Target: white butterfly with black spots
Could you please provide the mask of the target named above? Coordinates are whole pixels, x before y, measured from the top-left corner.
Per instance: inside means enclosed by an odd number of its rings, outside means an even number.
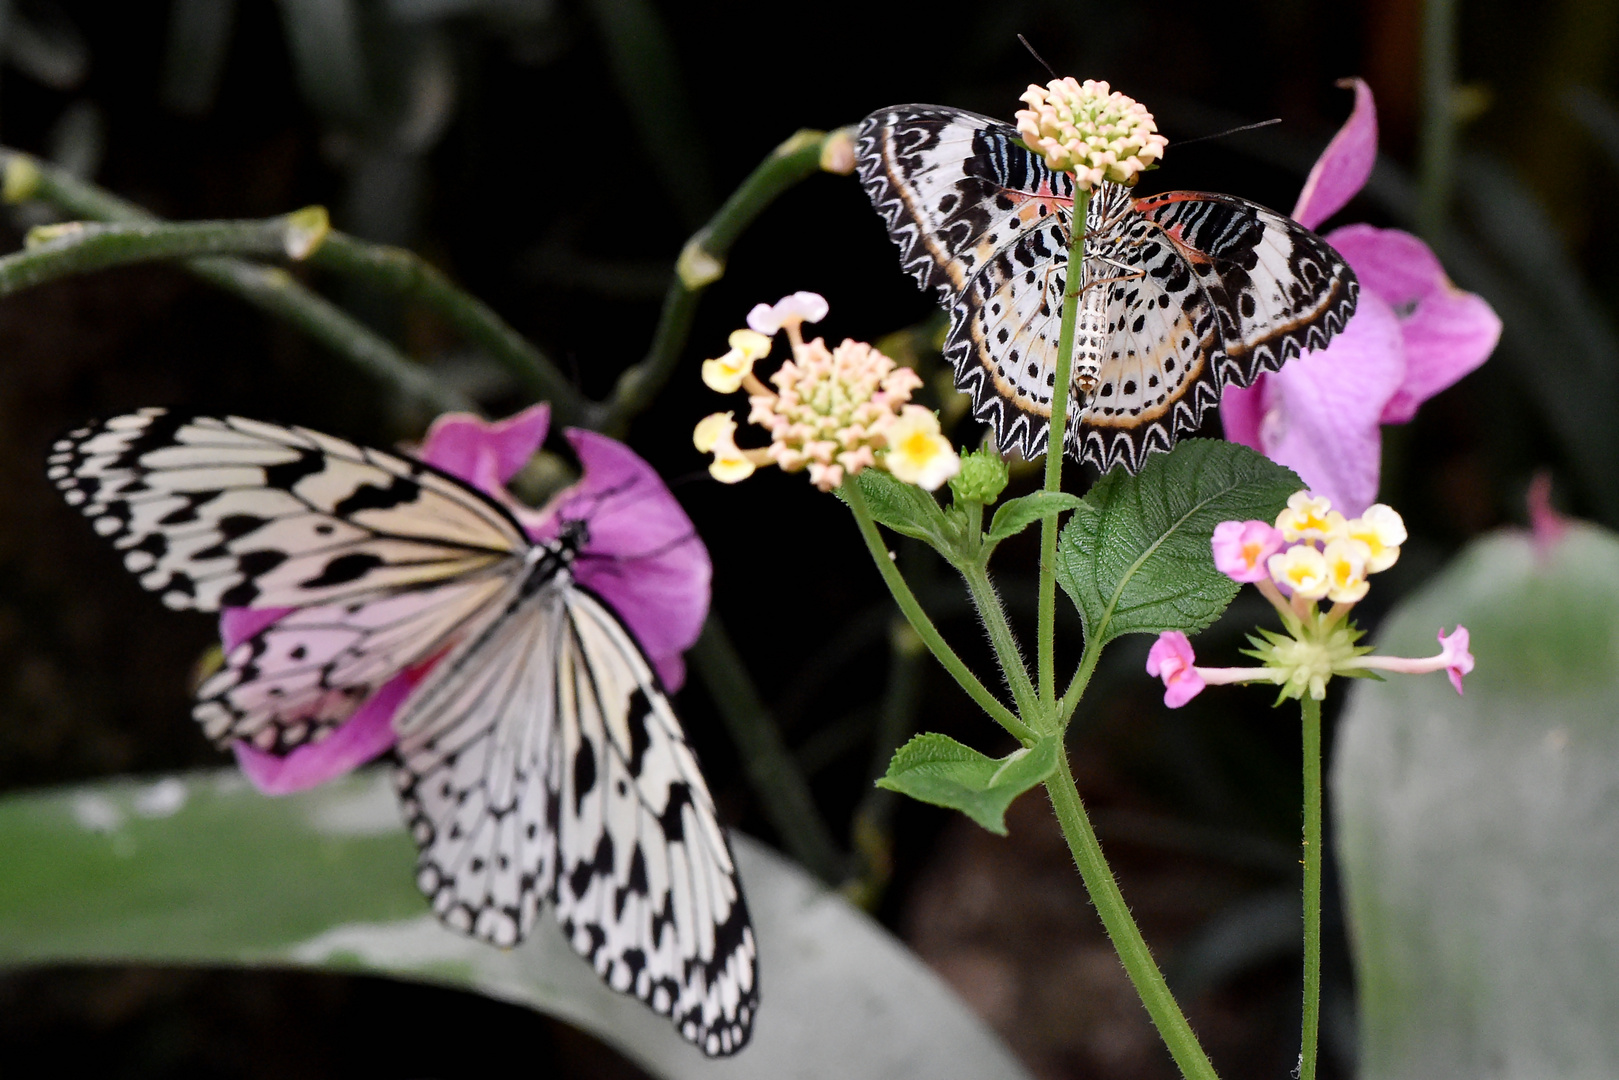
[[[437,658],[395,713],[397,790],[419,851],[418,883],[445,924],[498,945],[511,947],[532,929],[543,901],[552,901],[564,934],[613,989],[642,999],[708,1055],[732,1054],[748,1041],[758,1003],[757,948],[733,860],[693,753],[647,657],[613,610],[573,580],[572,565],[588,535],[589,521],[568,522],[555,542],[533,543],[507,509],[480,491],[424,463],[297,427],[148,409],[83,426],[53,444],[47,476],[123,555],[126,567],[171,607],[208,612],[230,607],[291,609],[229,651],[223,668],[200,687],[194,716],[222,747],[240,739],[277,754],[323,738],[384,684]]]
[[[1069,451],[1105,471],[1118,463],[1135,473],[1150,450],[1170,450],[1178,436],[1196,430],[1226,384],[1242,387],[1303,351],[1323,347],[1347,322],[1355,308],[1359,285],[1345,261],[1313,232],[1260,205],[1227,195],[1173,192],[1136,199],[1125,186],[1104,181],[1092,197],[1086,218],[1086,245],[1067,437]],[[1022,143],[1017,129],[981,115],[941,106],[901,105],[872,113],[859,126],[855,151],[862,184],[901,252],[902,266],[925,287],[935,287],[952,320],[944,351],[978,418],[991,425],[1001,450],[1032,458],[1046,451],[1073,206],[1073,176],[1053,171]]]

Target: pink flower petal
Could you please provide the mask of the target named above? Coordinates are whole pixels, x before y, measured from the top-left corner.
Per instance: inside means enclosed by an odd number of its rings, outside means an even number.
[[[1148,675],[1162,678],[1165,686],[1165,703],[1168,708],[1180,708],[1204,689],[1204,682],[1194,665],[1195,657],[1186,635],[1181,631],[1162,632],[1149,651],[1146,667]]]
[[[1442,648],[1440,660],[1445,664],[1448,677],[1458,694],[1463,694],[1462,678],[1472,671],[1475,665],[1475,660],[1469,650],[1470,634],[1464,626],[1458,625],[1454,633],[1447,637],[1441,629],[1437,636]]]
[[[433,422],[416,456],[426,462],[474,485],[489,494],[505,498],[505,483],[522,468],[543,443],[548,430],[550,406],[542,402],[503,420],[489,422],[468,413],[444,413]]]
[[[419,672],[405,672],[389,681],[348,719],[322,741],[298,747],[285,756],[278,756],[258,749],[243,741],[234,742],[233,749],[242,771],[259,790],[270,795],[281,795],[305,790],[341,776],[370,761],[394,745],[396,736],[391,724],[392,717],[421,676]]]
[[[1558,511],[1551,503],[1552,478],[1549,472],[1543,470],[1536,473],[1529,486],[1527,494],[1527,507],[1531,530],[1531,539],[1537,558],[1544,561],[1566,536],[1569,530],[1570,519]]]
[[[1344,207],[1365,184],[1375,165],[1378,135],[1375,103],[1370,88],[1359,78],[1345,81],[1353,86],[1356,101],[1350,116],[1312,168],[1291,216],[1307,228],[1314,229]]]
[[[564,521],[583,520],[589,533],[574,566],[576,580],[601,598],[619,615],[653,663],[668,690],[679,689],[685,677],[681,654],[695,642],[708,612],[712,568],[708,553],[690,520],[653,468],[622,443],[589,431],[568,428],[566,435],[583,465],[583,478],[540,511],[519,516],[536,542],[555,538]]]
[[[1251,520],[1247,521],[1225,521],[1216,526],[1211,539],[1213,557],[1216,568],[1234,581],[1250,583],[1267,579],[1266,559],[1282,547],[1283,535],[1273,526],[1263,521]]]
[[[1450,282],[1436,256],[1422,240],[1405,232],[1357,224],[1337,229],[1326,238],[1354,268],[1364,291],[1384,300],[1399,315],[1407,369],[1399,389],[1388,399],[1381,418],[1384,423],[1409,423],[1422,403],[1482,364],[1494,350],[1501,332],[1501,320],[1481,297],[1459,290]]]
[[[1390,307],[1363,291],[1356,315],[1328,348],[1291,360],[1278,372],[1264,374],[1248,392],[1226,391],[1227,402],[1235,393],[1247,395],[1233,411],[1221,406],[1228,439],[1249,445],[1296,472],[1314,494],[1326,496],[1345,516],[1355,516],[1376,500],[1380,459],[1380,422],[1385,403],[1402,381],[1404,370],[1399,323]],[[1252,416],[1259,410],[1263,419],[1255,426]]]

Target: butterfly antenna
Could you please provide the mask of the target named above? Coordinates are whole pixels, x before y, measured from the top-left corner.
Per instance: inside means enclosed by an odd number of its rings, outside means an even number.
[[[1176,140],[1174,145],[1179,148],[1191,144],[1221,138],[1235,134],[1276,125],[1282,122],[1282,118],[1274,118],[1264,121],[1238,126],[1216,133],[1188,139]]]
[[[1039,64],[1046,69],[1053,79],[1058,79],[1059,77],[1053,68],[1043,58],[1022,33],[1016,35],[1020,42]]]

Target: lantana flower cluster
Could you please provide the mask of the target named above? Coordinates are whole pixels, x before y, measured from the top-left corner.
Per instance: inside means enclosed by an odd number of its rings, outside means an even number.
[[[798,292],[773,305],[759,304],[748,315],[748,328],[730,334],[728,352],[703,364],[704,383],[721,394],[747,390],[750,405],[749,422],[769,432],[770,445],[749,450],[737,446],[734,413],[718,412],[703,418],[693,434],[697,450],[715,455],[709,471],[718,480],[731,484],[747,478],[760,466],[774,464],[790,473],[807,469],[812,483],[828,492],[864,469],[879,466],[903,481],[933,491],[959,472],[960,458],[942,433],[934,412],[909,400],[922,381],[911,368],[901,366],[867,343],[846,339],[831,351],[820,337],[805,343],[800,325],[824,318],[830,307],[818,293]],[[785,332],[793,355],[768,379],[774,390],[752,373],[754,364],[768,356],[774,335]]]
[[[1347,619],[1352,606],[1368,594],[1370,576],[1395,564],[1407,534],[1399,513],[1381,503],[1352,519],[1333,509],[1328,499],[1303,490],[1292,495],[1274,524],[1256,520],[1223,522],[1213,531],[1212,552],[1216,568],[1235,581],[1254,584],[1281,615],[1287,634],[1259,629],[1245,653],[1261,661],[1261,667],[1209,668],[1196,666],[1194,653],[1184,632],[1163,632],[1149,653],[1147,671],[1165,683],[1165,704],[1172,708],[1184,705],[1210,684],[1269,682],[1280,686],[1280,700],[1308,695],[1320,701],[1332,676],[1365,677],[1377,670],[1416,674],[1445,670],[1459,694],[1463,677],[1474,667],[1467,628],[1459,626],[1449,635],[1439,631],[1440,654],[1426,658],[1379,656],[1357,642],[1364,634]],[[1324,612],[1317,602],[1325,600],[1332,605]]]
[[[1157,132],[1153,115],[1142,104],[1110,88],[1106,81],[1087,80],[1082,84],[1071,77],[1052,80],[1044,87],[1032,83],[1020,99],[1030,107],[1016,112],[1018,130],[1030,148],[1042,155],[1053,170],[1074,173],[1076,185],[1089,191],[1105,180],[1129,185],[1161,159],[1168,140]]]

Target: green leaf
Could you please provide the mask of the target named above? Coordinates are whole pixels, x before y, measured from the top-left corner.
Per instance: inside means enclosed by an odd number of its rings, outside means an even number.
[[[1016,796],[1041,783],[1055,771],[1061,744],[1057,738],[1046,738],[1031,748],[1021,748],[1004,758],[990,758],[942,734],[928,733],[914,737],[896,752],[884,777],[877,781],[877,785],[927,803],[959,810],[988,830],[1002,836],[1007,834],[1004,812]]]
[[[1361,1004],[1359,1074],[1365,1080],[1474,1080],[1479,1077],[1619,1077],[1619,1026],[1614,1023],[1619,961],[1615,914],[1619,891],[1619,553],[1619,536],[1577,525],[1546,554],[1521,532],[1496,534],[1473,543],[1441,574],[1391,612],[1378,631],[1378,654],[1432,656],[1440,628],[1468,627],[1476,663],[1460,697],[1442,673],[1354,684],[1340,723],[1330,787]]]
[[[365,772],[302,794],[266,799],[230,770],[141,781],[124,780],[0,799],[0,966],[75,963],[196,964],[316,968],[433,983],[523,1004],[576,1024],[617,1048],[655,1078],[805,1076],[805,1062],[815,1062],[815,1075],[922,1080],[951,1075],[1028,1080],[1026,1071],[951,991],[883,928],[760,843],[733,833],[731,839],[762,954],[763,986],[759,1022],[750,1045],[732,1060],[707,1060],[640,1001],[611,991],[570,947],[547,912],[519,947],[500,950],[442,927],[414,886],[415,854],[384,771]]]
[[[931,494],[916,486],[902,482],[880,469],[867,468],[854,477],[872,517],[879,523],[903,535],[923,540],[943,552],[952,552],[959,538],[959,527],[954,528],[945,511]]]
[[[1040,491],[1005,502],[995,513],[985,541],[991,545],[1016,535],[1035,522],[1054,512],[1065,512],[1075,509],[1083,501],[1069,493]]]
[[[1239,585],[1214,568],[1210,544],[1214,527],[1225,520],[1274,520],[1291,494],[1304,486],[1291,471],[1238,444],[1214,440],[1187,440],[1167,454],[1152,454],[1138,476],[1114,468],[1091,489],[1060,534],[1057,562],[1057,580],[1082,614],[1088,646],[1098,646],[1126,633],[1195,632],[1211,624],[1234,598]]]

